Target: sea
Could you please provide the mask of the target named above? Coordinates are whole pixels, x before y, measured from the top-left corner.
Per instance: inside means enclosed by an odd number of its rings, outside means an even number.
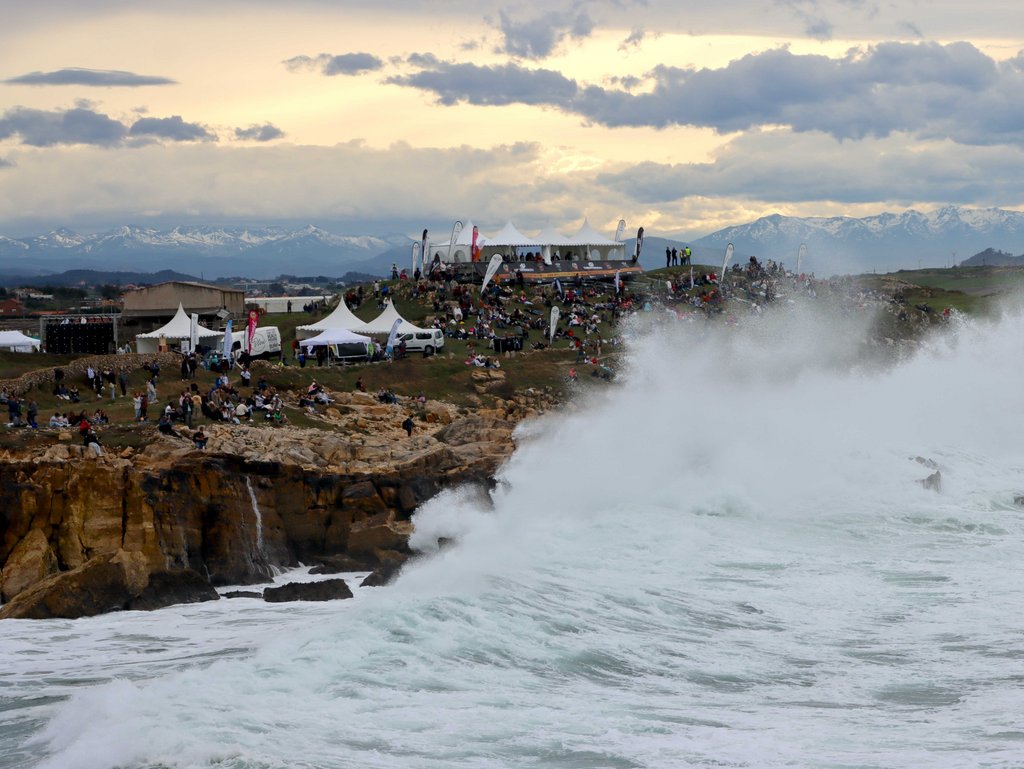
[[[54,769],[336,769],[608,769],[708,767],[866,769],[1024,767],[1024,499],[1024,316],[1012,310],[988,320],[953,319],[918,346],[872,338],[873,312],[856,307],[825,312],[799,308],[710,324],[680,321],[657,310],[628,328],[610,360],[617,378],[606,384],[581,364],[579,392],[564,408],[519,427],[517,448],[492,489],[448,489],[416,512],[414,544],[423,554],[388,588],[355,588],[351,601],[284,604],[238,599],[76,620],[0,622],[0,766]],[[301,569],[277,581],[311,578]]]

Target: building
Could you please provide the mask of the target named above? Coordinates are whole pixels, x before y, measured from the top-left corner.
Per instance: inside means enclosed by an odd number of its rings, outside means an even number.
[[[25,309],[20,300],[13,298],[0,299],[0,317],[21,317],[25,315]]]
[[[153,321],[173,318],[180,304],[188,314],[194,313],[205,319],[232,317],[236,319],[245,317],[244,291],[217,285],[184,281],[169,281],[128,291],[124,294],[123,313],[124,321]]]

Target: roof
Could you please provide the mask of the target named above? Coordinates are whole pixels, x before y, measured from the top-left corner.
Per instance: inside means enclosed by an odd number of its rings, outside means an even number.
[[[408,333],[426,330],[416,326],[402,318],[390,299],[389,299],[385,308],[379,316],[373,320],[366,323],[362,332],[376,334],[389,334],[396,320],[401,320],[402,322],[399,328],[400,333]]]
[[[244,293],[242,290],[220,285],[203,283],[198,281],[191,281],[171,280],[136,288],[132,291],[144,291],[161,286],[170,285],[182,285],[233,293]]]
[[[486,239],[486,243],[487,247],[498,247],[505,246],[522,247],[526,246],[531,247],[541,247],[542,243],[523,234],[515,227],[510,219],[501,231]]]
[[[352,313],[345,303],[343,297],[339,297],[338,307],[326,317],[314,323],[297,327],[298,331],[325,331],[329,329],[343,329],[355,332],[366,332],[366,324]]]
[[[301,342],[302,346],[308,348],[319,345],[352,344],[366,344],[372,341],[369,337],[359,335],[345,329],[339,328],[334,328],[325,330],[317,336],[306,339]]]
[[[578,242],[567,236],[563,235],[552,227],[548,226],[535,236],[534,240],[543,245],[560,246],[566,246],[577,245]]]
[[[602,235],[593,228],[589,223],[589,219],[585,219],[579,230],[571,237],[574,245],[603,246],[623,246],[622,242],[613,240]]]
[[[162,337],[166,339],[191,339],[191,320],[180,303],[173,319],[160,328],[151,332],[138,334],[136,338],[156,339]],[[214,331],[198,324],[198,337],[207,338],[221,335],[220,331]]]

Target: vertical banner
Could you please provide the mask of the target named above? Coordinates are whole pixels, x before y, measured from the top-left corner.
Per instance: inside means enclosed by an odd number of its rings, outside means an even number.
[[[624,219],[620,219],[618,223],[614,238],[615,241],[620,242],[625,229],[626,223]]]
[[[796,273],[798,276],[802,274],[802,262],[806,254],[807,248],[805,244],[801,244],[798,251],[797,264],[797,268]]]
[[[502,264],[502,258],[500,254],[494,254],[489,262],[480,291],[482,296],[488,284],[494,276]]]
[[[402,322],[402,318],[397,318],[394,322],[389,334],[386,345],[385,350],[388,357],[393,357],[393,350],[395,341],[398,334],[399,327]]]
[[[633,262],[637,262],[640,256],[644,237],[644,228],[640,227],[637,232],[635,247],[635,253],[633,257]]]
[[[222,352],[224,360],[230,364],[231,360],[232,347],[233,343],[232,326],[232,320],[228,319],[225,329]]]
[[[693,289],[695,287],[694,272],[692,264],[691,263],[690,270],[690,289]]]
[[[564,301],[564,292],[560,281],[557,277],[554,282],[554,287],[559,300]]]
[[[472,231],[471,250],[471,261],[478,262],[480,258],[480,249],[478,245],[478,240],[479,234],[478,227],[474,226]]]
[[[721,275],[719,277],[719,285],[723,285],[726,272],[727,266],[734,253],[734,245],[730,242],[727,246],[723,263]]]
[[[253,309],[248,312],[247,335],[247,353],[251,355],[252,349],[252,340],[258,324],[259,314],[257,310]]]
[[[411,258],[412,272],[415,272],[417,261],[417,254],[420,248],[420,244],[413,241],[411,248]]]
[[[557,330],[557,326],[560,316],[560,310],[557,306],[553,306],[551,311],[549,323],[549,344],[553,342],[554,337]]]
[[[422,233],[420,252],[420,266],[421,272],[425,271],[428,260],[429,253],[428,252],[428,230],[424,229]],[[414,261],[413,267],[413,271],[415,274],[416,265]]]
[[[197,313],[192,313],[190,320],[190,351],[194,352],[197,348],[199,339],[198,335],[199,317]]]
[[[621,293],[621,284],[620,271],[616,270],[614,278],[614,282],[615,294],[617,295]]]
[[[452,251],[459,236],[460,236],[463,229],[463,225],[461,221],[456,221],[453,226],[451,236],[448,247],[448,257],[447,262],[452,264],[453,255]]]

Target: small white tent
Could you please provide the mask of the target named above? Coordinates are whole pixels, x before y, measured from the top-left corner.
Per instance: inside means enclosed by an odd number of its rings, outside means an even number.
[[[180,343],[191,339],[191,320],[184,310],[183,305],[179,303],[178,309],[174,317],[164,326],[154,331],[136,335],[137,353],[154,353],[158,351],[159,344],[161,337],[169,343],[174,342]],[[222,336],[221,332],[212,330],[198,325],[198,339],[207,340]]]
[[[366,323],[355,316],[347,306],[343,297],[339,297],[339,302],[337,308],[327,316],[314,323],[296,327],[297,338],[304,339],[330,329],[342,329],[353,332],[360,333],[366,333]]]
[[[417,331],[424,331],[425,329],[420,328],[402,318],[390,299],[383,312],[375,319],[365,324],[364,333],[375,334],[389,334],[396,320],[402,320],[399,329],[399,333],[413,333]]]
[[[38,349],[42,345],[40,341],[32,337],[26,335],[19,331],[14,330],[10,331],[0,331],[0,349],[8,349],[15,352],[31,352]]]
[[[366,345],[372,341],[369,337],[359,335],[347,330],[338,328],[325,330],[320,334],[302,341],[302,346],[308,349],[316,346],[325,345],[352,344],[359,344]]]
[[[545,263],[551,264],[554,252],[559,252],[560,256],[566,256],[568,247],[577,246],[577,242],[555,230],[553,227],[549,226],[544,229],[534,237],[534,240],[544,245],[542,253]]]
[[[580,228],[571,238],[575,245],[586,247],[589,257],[595,259],[602,259],[601,253],[597,248],[605,249],[605,259],[625,259],[624,243],[603,236],[590,225],[589,219],[585,219]],[[619,253],[613,253],[616,249]]]

